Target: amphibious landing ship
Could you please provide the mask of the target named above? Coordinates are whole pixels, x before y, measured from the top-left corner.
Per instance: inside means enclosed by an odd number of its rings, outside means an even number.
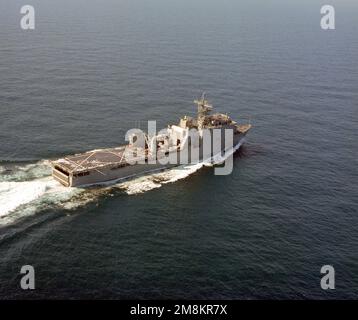
[[[109,183],[151,172],[158,171],[183,164],[182,159],[186,158],[188,163],[192,163],[209,160],[218,154],[227,151],[227,146],[238,149],[243,142],[247,132],[251,129],[251,124],[238,124],[227,115],[219,113],[211,114],[213,107],[208,102],[203,94],[202,98],[194,101],[198,105],[197,117],[183,116],[177,125],[169,125],[167,129],[161,130],[159,134],[150,135],[134,129],[128,136],[129,143],[118,147],[94,150],[65,157],[51,162],[53,178],[66,187],[83,187],[91,185]],[[229,137],[230,141],[225,141],[225,131],[233,132]],[[219,135],[214,133],[215,129],[219,129]],[[197,157],[193,156],[197,150]],[[215,145],[220,147],[215,149]]]

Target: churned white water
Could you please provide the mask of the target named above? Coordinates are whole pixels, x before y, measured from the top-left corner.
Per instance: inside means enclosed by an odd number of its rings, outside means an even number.
[[[37,163],[19,166],[15,165],[8,169],[3,166],[0,167],[0,224],[5,224],[12,222],[18,218],[33,214],[42,209],[52,205],[57,205],[70,200],[73,196],[83,191],[81,189],[67,188],[63,186],[53,179],[50,175],[51,170],[46,161],[42,161]]]
[[[48,184],[43,181],[32,181],[30,182],[27,181],[23,182],[0,182],[0,217],[4,216],[15,209],[21,205],[28,203],[36,199],[45,194],[48,189]]]
[[[122,188],[128,195],[139,194],[160,187],[165,184],[175,182],[179,180],[184,179],[196,172],[204,166],[212,166],[223,162],[237,150],[238,150],[243,142],[243,139],[240,143],[233,148],[229,149],[224,155],[219,154],[215,156],[211,159],[195,164],[181,165],[165,171],[159,173],[143,176],[132,180],[117,184],[117,187]]]
[[[19,166],[13,166],[11,170],[0,166],[0,224],[5,224],[11,222],[20,217],[33,214],[41,210],[50,206],[61,206],[66,209],[72,209],[85,204],[97,198],[105,192],[114,188],[122,190],[129,195],[140,194],[160,187],[166,184],[175,182],[188,177],[203,167],[223,162],[238,149],[240,145],[238,145],[223,155],[219,155],[206,161],[195,164],[181,165],[164,171],[141,176],[125,181],[103,187],[101,191],[91,192],[91,189],[75,188],[68,188],[61,185],[50,176],[51,170],[46,160],[31,164]],[[86,192],[87,196],[82,198],[77,196]],[[17,213],[12,218],[11,213]]]
[[[201,163],[193,165],[184,165],[173,168],[159,173],[142,176],[129,181],[123,182],[116,185],[116,187],[124,190],[127,194],[131,195],[138,194],[161,187],[162,185],[180,180],[185,178],[189,176],[201,168],[205,164]]]

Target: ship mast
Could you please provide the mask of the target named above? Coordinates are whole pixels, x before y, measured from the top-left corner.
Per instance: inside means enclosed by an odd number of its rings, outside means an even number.
[[[203,129],[204,121],[205,121],[205,117],[209,114],[213,107],[208,102],[208,100],[205,100],[205,92],[203,92],[201,99],[198,99],[194,100],[194,103],[197,104],[198,108],[197,114],[198,129],[201,130]]]

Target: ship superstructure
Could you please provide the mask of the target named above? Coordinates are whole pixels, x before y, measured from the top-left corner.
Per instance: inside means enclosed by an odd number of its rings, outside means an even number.
[[[232,147],[239,146],[250,129],[252,124],[238,124],[226,114],[216,113],[212,114],[213,107],[208,102],[203,94],[202,98],[194,101],[198,106],[197,117],[183,116],[177,125],[169,125],[167,129],[151,136],[140,131],[129,136],[129,144],[113,148],[99,149],[69,156],[51,162],[53,169],[53,177],[63,185],[69,187],[85,186],[110,182],[168,168],[182,164],[180,161],[185,151],[190,150],[186,158],[193,163],[193,149],[198,155],[195,161],[204,161],[214,156],[216,152],[222,152],[225,147],[225,135],[215,135],[220,138],[219,149],[211,148],[208,152],[205,146],[205,136],[210,135],[212,140],[211,144],[215,146],[215,139],[213,133],[214,129],[227,130],[232,130],[232,141],[228,144]],[[166,162],[167,157],[177,161]]]

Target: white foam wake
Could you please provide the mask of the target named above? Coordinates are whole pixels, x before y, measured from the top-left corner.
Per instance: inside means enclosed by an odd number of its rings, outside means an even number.
[[[21,164],[9,164],[0,166],[0,218],[5,216],[20,206],[33,201],[37,199],[48,190],[50,181],[44,181],[39,178],[49,175],[49,169],[45,161],[27,165]]]
[[[159,188],[165,184],[172,183],[179,180],[184,179],[191,175],[200,169],[204,166],[212,166],[216,164],[220,164],[224,162],[228,157],[233,155],[234,152],[238,150],[243,142],[243,140],[234,147],[226,151],[224,155],[220,153],[216,155],[212,158],[208,159],[196,164],[183,165],[169,169],[163,172],[148,175],[137,178],[132,180],[117,184],[116,187],[124,190],[127,194],[132,195],[138,194],[154,189]]]
[[[41,181],[27,181],[23,182],[0,182],[0,217],[4,216],[10,212],[14,210],[21,205],[28,203],[38,198],[46,192],[48,188],[47,184]]]
[[[19,218],[33,214],[40,210],[50,206],[69,203],[72,198],[82,192],[82,189],[68,188],[61,185],[50,176],[51,170],[47,161],[42,161],[32,164],[10,164],[0,166],[0,226],[14,221]]]
[[[0,182],[5,181],[28,181],[49,176],[51,173],[51,169],[49,165],[47,160],[43,160],[36,163],[30,164],[10,164],[6,166],[4,165],[0,166]]]
[[[59,205],[66,209],[72,209],[85,204],[97,198],[113,188],[122,190],[131,195],[139,194],[188,177],[200,169],[204,166],[210,166],[224,162],[230,156],[240,147],[242,143],[227,151],[224,156],[218,155],[211,159],[195,164],[178,166],[159,173],[153,173],[99,189],[94,189],[68,188],[61,185],[50,176],[51,170],[46,161],[42,161],[35,164],[16,166],[12,166],[10,170],[0,165],[0,225],[6,224],[12,222],[21,217],[33,214],[42,209]]]
[[[192,165],[184,165],[169,169],[165,171],[158,173],[143,176],[124,182],[117,184],[116,187],[121,189],[125,191],[129,195],[139,194],[153,189],[158,188],[165,184],[174,182],[185,178],[189,176],[201,168],[205,163],[199,163]]]
[[[83,192],[83,189],[67,188],[61,185],[50,177],[46,178],[38,179],[32,181],[12,182],[0,182],[0,225],[3,225],[12,222],[17,219],[26,216],[31,215],[43,209],[56,205],[64,205],[70,210],[71,206],[67,204],[70,203],[73,197]],[[73,204],[72,206],[77,206]]]

